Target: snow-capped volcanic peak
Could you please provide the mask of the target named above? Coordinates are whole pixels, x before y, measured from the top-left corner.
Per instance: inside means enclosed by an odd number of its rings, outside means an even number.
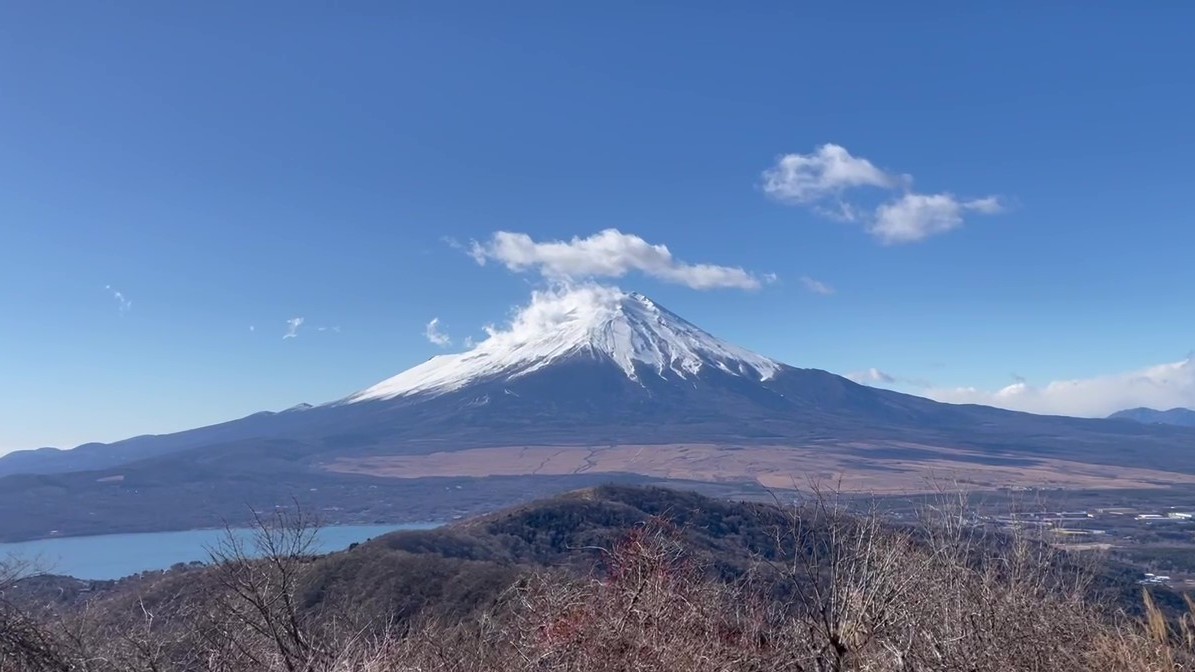
[[[583,355],[609,359],[634,381],[652,372],[662,377],[689,377],[708,367],[760,381],[770,378],[781,368],[777,362],[721,341],[643,296],[606,287],[590,286],[563,291],[534,293],[531,303],[519,310],[506,330],[488,329],[489,337],[468,352],[436,357],[348,398],[348,402],[382,399],[419,394],[437,395],[459,389],[476,381],[523,376],[568,357]]]

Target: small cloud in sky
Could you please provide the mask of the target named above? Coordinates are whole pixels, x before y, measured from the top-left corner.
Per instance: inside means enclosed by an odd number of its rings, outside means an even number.
[[[880,205],[877,209],[875,218],[868,227],[869,232],[885,244],[896,244],[914,242],[959,228],[964,225],[964,215],[969,212],[985,214],[997,214],[1002,208],[997,198],[993,197],[963,201],[948,193],[930,195],[909,193],[894,201]]]
[[[883,384],[890,385],[898,382],[896,377],[892,375],[873,367],[865,371],[845,374],[845,377],[857,383],[864,384]]]
[[[585,238],[575,237],[570,240],[535,241],[528,234],[503,231],[497,232],[486,242],[472,241],[467,253],[480,265],[495,261],[516,272],[535,271],[551,281],[575,281],[597,278],[620,278],[635,270],[659,280],[699,290],[721,288],[756,289],[776,278],[771,274],[761,277],[737,267],[708,264],[694,264],[677,260],[665,245],[649,243],[639,236],[622,232],[616,229],[607,229]]]
[[[247,329],[251,332],[255,332],[255,327],[254,325],[250,325]]]
[[[440,331],[439,317],[435,317],[425,326],[425,336],[430,343],[442,348],[451,346],[452,342],[451,338],[446,334]]]
[[[881,169],[867,159],[853,155],[840,145],[827,143],[806,154],[794,153],[781,156],[773,166],[763,171],[761,187],[765,194],[782,203],[807,207],[820,216],[837,221],[862,224],[867,232],[886,245],[913,243],[963,227],[967,215],[995,215],[1007,209],[999,197],[960,198],[948,192],[925,194],[911,191],[913,177]],[[850,199],[863,189],[870,189],[888,194],[887,198],[873,208]]]
[[[304,324],[304,317],[295,317],[286,320],[287,329],[283,337],[284,340],[288,339],[297,338],[300,327]]]
[[[842,193],[849,189],[861,187],[872,187],[891,189],[900,186],[903,179],[878,168],[867,159],[853,156],[844,147],[828,142],[808,154],[791,153],[781,156],[774,166],[764,171],[762,188],[766,194],[780,201],[798,204],[811,204]]]
[[[874,367],[863,371],[845,374],[844,377],[857,383],[870,386],[915,388],[919,390],[923,390],[933,387],[928,381],[918,378],[899,376]]]
[[[818,295],[825,296],[833,295],[836,291],[832,286],[808,276],[803,276],[801,279],[803,286],[810,292]]]
[[[119,314],[123,315],[129,312],[132,307],[132,302],[120,291],[115,289],[110,285],[106,285],[105,289],[111,292],[112,296],[116,300]]]

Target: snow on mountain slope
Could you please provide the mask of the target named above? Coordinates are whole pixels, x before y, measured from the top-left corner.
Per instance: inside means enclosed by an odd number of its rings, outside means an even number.
[[[638,382],[643,371],[654,371],[658,376],[688,378],[709,367],[757,381],[768,380],[781,369],[780,363],[719,340],[638,293],[627,294],[609,287],[588,286],[557,292],[537,292],[505,331],[490,329],[488,338],[468,352],[438,356],[345,399],[349,403],[414,395],[438,395],[463,388],[473,382],[501,377],[509,380],[538,370],[566,357],[585,356],[604,358],[618,366],[630,379]]]

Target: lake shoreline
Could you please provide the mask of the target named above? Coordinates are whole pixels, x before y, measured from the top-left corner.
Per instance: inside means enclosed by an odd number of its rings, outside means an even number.
[[[100,537],[119,535],[158,534],[181,532],[193,532],[222,531],[230,528],[226,526],[201,526],[171,527],[156,529],[139,528],[135,529],[126,529],[118,526],[105,531],[81,533],[53,534],[36,536],[16,535],[0,535],[0,548],[9,545],[43,541]],[[393,525],[398,526],[427,526],[423,528],[411,528],[415,529],[431,529],[449,524],[446,522],[405,519],[390,521],[351,522],[346,521],[316,526],[322,529],[332,527],[379,526]],[[235,526],[231,529],[250,529],[244,526]]]
[[[117,580],[149,571],[164,571],[179,563],[206,562],[209,558],[207,550],[230,533],[242,540],[251,540],[255,528],[220,528],[53,537],[9,543],[0,543],[0,559],[11,557],[32,562],[38,574],[64,576],[84,581],[102,581]],[[323,554],[344,550],[352,545],[394,532],[427,530],[442,527],[443,523],[421,522],[365,525],[329,525],[318,528],[314,552]]]

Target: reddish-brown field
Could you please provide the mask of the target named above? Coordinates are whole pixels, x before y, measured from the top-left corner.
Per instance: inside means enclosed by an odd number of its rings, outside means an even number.
[[[665,479],[729,483],[755,482],[766,487],[781,489],[833,482],[844,492],[911,493],[930,491],[945,481],[969,489],[984,490],[1006,487],[1045,487],[1074,489],[1163,487],[1176,484],[1195,484],[1195,475],[1052,459],[1012,460],[1005,464],[993,463],[990,457],[960,449],[892,442],[881,444],[852,443],[810,446],[725,446],[702,444],[591,446],[519,446],[471,449],[427,454],[340,458],[324,465],[327,471],[407,479],[430,477],[466,477],[630,473]],[[913,458],[892,457],[903,451],[917,454]]]

